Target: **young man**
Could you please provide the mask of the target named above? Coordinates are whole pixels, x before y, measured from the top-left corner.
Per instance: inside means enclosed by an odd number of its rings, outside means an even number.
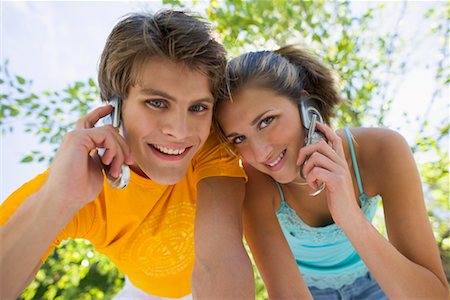
[[[194,296],[205,299],[228,298],[254,298],[253,277],[251,265],[242,243],[240,210],[244,193],[244,174],[235,158],[231,157],[210,131],[213,107],[224,72],[226,62],[224,46],[215,41],[207,24],[192,15],[176,11],[162,11],[155,14],[131,14],[118,23],[109,36],[100,62],[99,79],[102,100],[106,101],[117,96],[121,104],[121,134],[111,126],[93,127],[99,120],[112,112],[112,106],[99,107],[79,121],[76,129],[66,135],[49,169],[20,188],[5,201],[0,210],[1,268],[0,299],[15,299],[30,282],[42,263],[60,241],[69,238],[85,238],[92,242],[96,249],[110,258],[128,278],[132,285],[147,294],[162,297],[178,298],[191,294],[191,274],[193,279]],[[117,177],[123,164],[129,165],[132,174],[128,186],[122,189],[113,188],[104,178],[100,161],[109,167],[109,175]],[[101,158],[96,153],[98,148],[106,149]],[[195,269],[194,264],[194,222],[195,226]]]

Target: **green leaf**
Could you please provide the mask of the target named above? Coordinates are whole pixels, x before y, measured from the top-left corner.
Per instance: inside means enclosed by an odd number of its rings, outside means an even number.
[[[24,163],[26,163],[34,161],[33,160],[33,156],[26,156],[19,162]]]
[[[18,83],[22,85],[25,84],[26,80],[24,78],[20,76],[16,76],[16,79]]]

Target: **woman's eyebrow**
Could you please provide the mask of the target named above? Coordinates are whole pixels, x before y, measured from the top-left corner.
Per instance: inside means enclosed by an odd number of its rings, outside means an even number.
[[[268,110],[267,110],[256,116],[253,121],[251,121],[250,125],[253,126],[262,118],[262,116],[266,114],[268,112],[272,110],[270,109]]]
[[[233,133],[229,133],[231,134],[226,135],[227,140],[228,139],[232,138],[236,136],[239,136],[239,134],[234,132]]]
[[[250,123],[251,126],[253,126],[258,123],[259,120],[267,113],[271,111],[271,109],[268,109],[255,117]],[[226,134],[226,138],[231,138],[237,136],[239,136],[239,134],[235,132],[234,132],[227,135]]]

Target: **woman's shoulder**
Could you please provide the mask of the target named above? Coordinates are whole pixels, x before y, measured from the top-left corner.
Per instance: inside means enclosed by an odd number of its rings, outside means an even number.
[[[401,134],[391,129],[385,128],[372,128],[359,127],[349,129],[351,141],[349,141],[344,130],[338,130],[337,133],[342,139],[347,160],[351,159],[349,143],[352,142],[359,170],[362,178],[365,183],[366,192],[369,194],[376,193],[378,183],[383,182],[390,179],[385,177],[388,169],[402,167],[397,165],[402,163],[402,157],[411,156],[411,151],[407,142]]]
[[[374,128],[356,127],[356,128],[349,128],[351,141],[356,151],[356,149],[365,157],[370,156],[370,160],[379,158],[382,159],[383,155],[393,154],[391,152],[401,152],[409,148],[409,147],[404,137],[400,133],[388,128]],[[339,129],[337,133],[343,141],[343,145],[348,145],[350,141],[349,141],[344,129]]]

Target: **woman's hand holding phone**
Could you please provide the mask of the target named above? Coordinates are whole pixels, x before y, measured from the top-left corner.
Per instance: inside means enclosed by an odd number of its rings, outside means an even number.
[[[56,197],[65,202],[65,207],[77,210],[96,198],[102,187],[103,183],[102,164],[110,166],[109,172],[113,177],[117,177],[120,173],[122,164],[133,164],[130,150],[124,139],[112,125],[108,125],[97,127],[93,127],[99,120],[112,112],[112,107],[110,105],[97,108],[78,121],[76,129],[66,134],[58,150],[50,167],[50,172],[46,182],[43,188],[43,192],[49,194],[53,199]],[[97,153],[97,148],[106,148],[103,156],[99,157]]]
[[[327,141],[323,140],[306,146],[301,148],[299,154],[297,161],[297,165],[303,165],[302,171],[309,186],[315,190],[319,189],[319,183],[323,183],[327,186],[325,190],[329,209],[335,223],[340,226],[344,223],[346,219],[352,216],[356,213],[362,213],[355,198],[351,174],[346,160],[341,138],[329,127],[322,123],[317,122],[316,127],[325,137]]]
[[[326,140],[325,136],[320,132],[316,130],[317,117],[318,115],[313,113],[310,118],[309,116],[308,118],[309,120],[309,124],[307,128],[307,134],[305,138],[305,146],[309,145],[314,144],[322,140]],[[316,181],[317,189],[311,193],[309,194],[312,196],[316,196],[322,192],[325,188],[326,187],[325,183]],[[300,168],[300,174],[306,181],[306,178],[303,172],[303,167],[306,162],[307,162],[308,158],[306,158]]]

